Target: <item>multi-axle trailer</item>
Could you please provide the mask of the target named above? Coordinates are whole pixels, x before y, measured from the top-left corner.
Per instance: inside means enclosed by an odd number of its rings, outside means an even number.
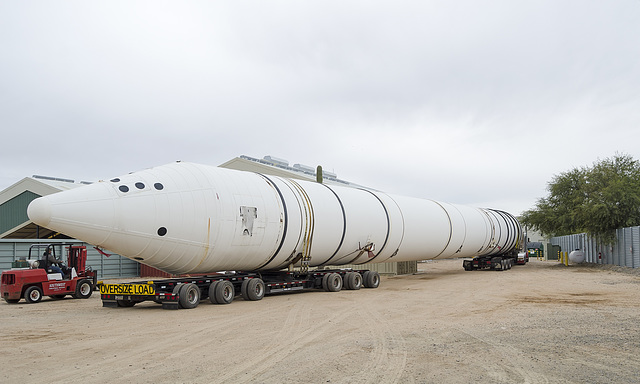
[[[381,280],[378,272],[366,270],[315,270],[306,272],[298,272],[280,271],[244,273],[240,272],[215,274],[206,276],[167,279],[119,284],[100,284],[101,298],[105,307],[131,307],[140,302],[151,301],[161,304],[163,309],[195,308],[201,300],[208,298],[212,304],[229,304],[240,294],[243,299],[253,301],[262,299],[265,295],[307,289],[323,289],[330,292],[336,292],[342,289],[358,290],[362,287],[371,288],[377,288]]]
[[[525,265],[529,260],[528,254],[525,252],[520,252],[515,251],[499,256],[480,256],[476,257],[471,260],[463,260],[463,268],[467,271],[485,269],[498,270],[498,271],[511,269],[512,266],[517,265]]]

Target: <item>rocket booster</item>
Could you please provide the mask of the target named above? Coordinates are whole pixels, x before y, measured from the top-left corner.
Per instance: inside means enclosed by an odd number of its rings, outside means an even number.
[[[522,230],[517,220],[506,212],[393,195],[366,189],[337,186],[184,162],[177,162],[35,199],[28,207],[28,216],[35,223],[173,274],[204,273],[226,270],[278,270],[293,265],[319,266],[498,255],[514,251],[522,244]]]

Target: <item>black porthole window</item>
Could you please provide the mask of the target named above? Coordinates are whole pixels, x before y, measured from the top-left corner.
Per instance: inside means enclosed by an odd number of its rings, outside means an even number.
[[[164,188],[163,184],[159,183],[155,183],[154,185],[155,189],[160,190],[162,190]]]
[[[157,232],[159,236],[165,236],[167,233],[167,229],[164,227],[160,227]]]
[[[120,191],[124,193],[128,192],[129,190],[129,188],[127,186],[123,185],[122,184],[119,188]]]
[[[139,189],[143,189],[145,188],[145,184],[141,182],[137,182],[136,184],[135,182],[135,186]]]
[[[116,183],[120,181],[120,179],[118,178],[113,178],[115,179],[111,179],[110,181]]]

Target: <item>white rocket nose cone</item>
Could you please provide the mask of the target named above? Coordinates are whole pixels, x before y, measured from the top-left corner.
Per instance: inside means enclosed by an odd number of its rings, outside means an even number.
[[[51,205],[49,199],[45,197],[41,197],[32,201],[29,205],[27,209],[27,213],[29,218],[35,223],[43,227],[45,227],[50,223],[51,219]]]
[[[113,187],[104,183],[96,183],[77,188],[52,194],[33,200],[27,210],[28,217],[38,225],[74,238],[99,246],[115,227],[114,216]]]

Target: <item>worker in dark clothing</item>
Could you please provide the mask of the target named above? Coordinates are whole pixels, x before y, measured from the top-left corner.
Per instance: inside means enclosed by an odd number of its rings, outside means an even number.
[[[63,265],[61,260],[57,260],[54,255],[50,253],[46,250],[43,255],[48,262],[49,266],[49,270],[50,268],[53,273],[60,273],[64,278],[64,274],[62,268],[61,268]]]

